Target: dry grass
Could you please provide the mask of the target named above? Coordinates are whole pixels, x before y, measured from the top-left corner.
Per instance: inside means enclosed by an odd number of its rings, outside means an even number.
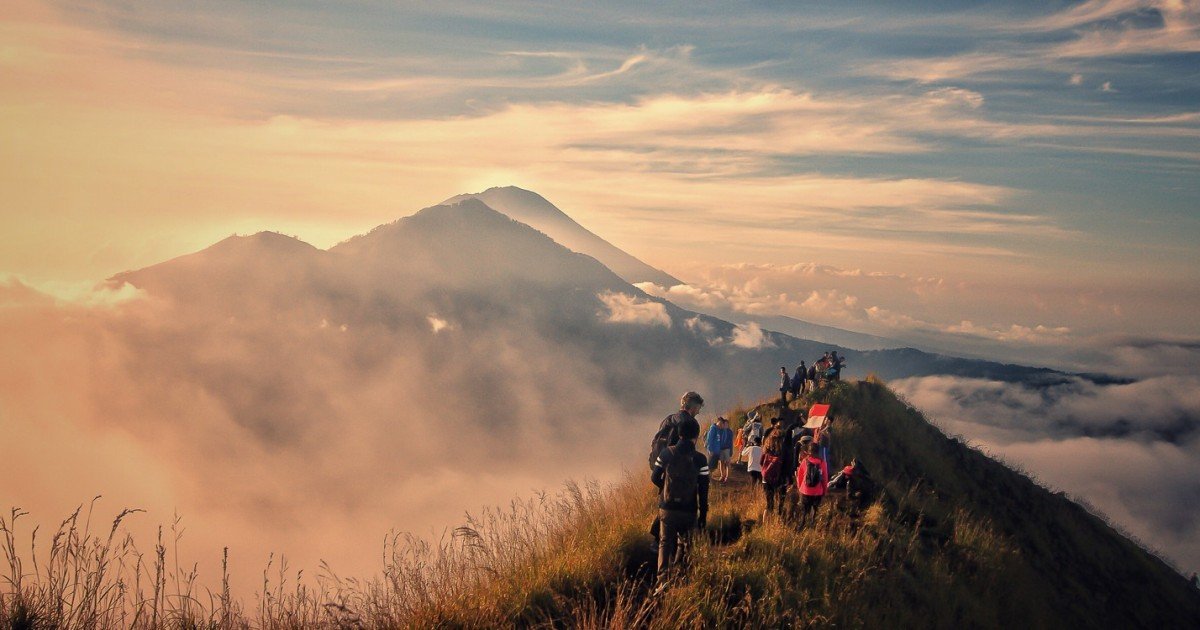
[[[148,558],[120,528],[131,510],[123,511],[99,533],[92,533],[93,503],[64,520],[40,557],[35,529],[29,551],[16,549],[17,529],[25,515],[17,509],[0,519],[0,534],[8,569],[0,588],[0,619],[12,628],[453,628],[496,627],[590,628],[821,627],[994,627],[1020,625],[1175,625],[1200,619],[1200,599],[1179,576],[1083,510],[937,431],[878,383],[839,383],[823,388],[793,404],[799,409],[817,398],[835,405],[833,463],[859,457],[881,486],[871,501],[828,497],[815,524],[801,530],[789,521],[763,515],[765,500],[744,473],[735,472],[728,484],[713,483],[708,530],[696,541],[687,575],[656,592],[647,527],[654,513],[654,490],[640,473],[611,485],[569,483],[560,491],[483,512],[435,542],[392,533],[384,542],[385,570],[370,579],[340,577],[325,564],[311,581],[271,557],[255,605],[245,606],[229,596],[227,571],[217,591],[199,588],[196,571],[178,565],[179,520],[160,534]],[[1122,590],[1134,577],[1136,589],[1143,601]],[[739,424],[749,409],[738,409],[727,416]],[[778,413],[766,404],[759,408],[768,419]]]

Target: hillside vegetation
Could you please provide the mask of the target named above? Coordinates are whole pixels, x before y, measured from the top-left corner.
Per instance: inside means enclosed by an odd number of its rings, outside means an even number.
[[[631,471],[624,482],[610,486],[569,484],[564,491],[484,513],[434,545],[404,538],[388,541],[384,574],[369,580],[340,578],[322,570],[318,589],[267,579],[255,605],[238,604],[223,593],[200,595],[187,574],[179,583],[160,553],[135,567],[128,544],[83,532],[68,518],[56,558],[31,575],[11,543],[15,518],[2,521],[11,571],[0,596],[0,612],[12,627],[362,627],[431,628],[535,626],[572,628],[791,627],[1138,627],[1200,627],[1200,593],[1173,569],[1076,504],[937,430],[883,385],[865,382],[833,384],[814,396],[834,406],[832,461],[839,466],[853,456],[863,462],[880,487],[871,501],[857,501],[834,495],[822,505],[817,524],[801,531],[775,518],[763,519],[762,493],[742,474],[713,486],[708,529],[696,544],[687,576],[656,593],[647,527],[654,513],[654,490],[642,469]],[[812,395],[792,404],[799,409],[813,402]],[[758,408],[769,417],[779,410],[764,404]],[[740,423],[748,409],[731,412]]]

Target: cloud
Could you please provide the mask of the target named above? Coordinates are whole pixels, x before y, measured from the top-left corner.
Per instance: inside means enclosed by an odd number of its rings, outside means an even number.
[[[1067,491],[1091,503],[1122,527],[1185,568],[1200,565],[1200,513],[1194,509],[1200,494],[1200,375],[1156,377],[1131,383],[1100,385],[1080,378],[1047,387],[952,377],[925,377],[899,380],[888,384],[945,431],[962,436],[996,456],[1031,472],[1043,485]]]
[[[665,306],[661,302],[656,302],[622,293],[608,291],[597,295],[607,310],[600,314],[604,321],[611,323],[654,325],[670,327],[672,322]]]
[[[148,509],[128,524],[143,545],[178,511],[188,529],[180,561],[199,563],[202,584],[214,585],[220,574],[220,549],[229,545],[234,591],[251,594],[270,550],[282,553],[309,575],[324,558],[340,571],[363,575],[377,570],[378,549],[372,542],[394,527],[427,538],[460,520],[463,513],[572,478],[614,479],[629,453],[640,452],[642,433],[630,429],[629,418],[653,415],[645,393],[705,389],[706,380],[682,364],[620,369],[610,364],[630,354],[618,344],[611,353],[556,339],[553,325],[442,293],[429,300],[406,295],[400,285],[367,292],[356,283],[277,284],[229,297],[201,298],[168,298],[161,292],[121,300],[59,299],[12,279],[0,283],[0,426],[0,494],[44,525],[61,518],[79,502],[103,494],[96,518],[128,506]],[[661,304],[615,295],[610,301],[629,318],[666,325]],[[557,466],[554,453],[570,452],[570,467]],[[586,408],[586,422],[561,422]],[[445,334],[470,322],[472,334]],[[210,290],[229,279],[214,272]]]
[[[1076,86],[1082,85],[1083,81],[1083,75],[1078,73],[1072,74],[1068,82],[1069,85]]]
[[[747,324],[735,326],[731,337],[728,342],[731,345],[742,348],[751,349],[758,349],[771,347],[775,346],[769,337],[757,323],[753,322],[748,322]]]
[[[946,320],[948,313],[963,313],[964,301],[979,309],[979,315],[995,318],[1007,308],[1015,317],[1035,310],[1028,294],[997,293],[995,287],[973,287],[962,282],[952,283],[943,278],[844,268],[813,263],[801,263],[790,265],[744,264],[694,268],[691,275],[700,281],[666,288],[649,283],[638,285],[646,292],[691,309],[716,315],[784,316],[917,343],[935,341],[942,347],[954,347],[956,343],[983,342],[1020,347],[1070,346],[1081,342],[1069,326],[1038,322],[1020,323],[990,322],[986,324],[967,319]]]
[[[452,324],[446,320],[435,315],[426,316],[433,334],[437,334],[445,330],[453,329]]]

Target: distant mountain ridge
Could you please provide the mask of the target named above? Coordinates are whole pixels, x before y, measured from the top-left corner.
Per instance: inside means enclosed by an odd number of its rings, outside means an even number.
[[[391,319],[406,311],[407,321],[421,323],[428,312],[456,313],[487,328],[489,313],[523,317],[569,346],[583,342],[595,356],[630,365],[615,354],[622,347],[646,366],[659,362],[683,360],[709,372],[713,390],[733,397],[744,384],[732,383],[715,364],[734,361],[737,371],[768,385],[781,364],[792,370],[800,359],[811,361],[833,349],[848,361],[848,374],[875,373],[884,378],[943,374],[1039,384],[1061,382],[1070,376],[1053,370],[933,354],[906,347],[861,351],[838,344],[799,338],[692,312],[643,292],[591,256],[573,251],[534,228],[494,209],[479,198],[467,195],[456,202],[432,206],[322,251],[297,239],[270,232],[226,239],[204,250],[139,270],[115,275],[111,281],[128,282],[139,288],[177,294],[184,301],[211,300],[225,309],[239,309],[236,293],[255,293],[279,309],[363,313],[355,303],[364,299],[392,306]],[[660,310],[663,326],[615,327],[604,325],[596,316],[613,307],[600,299],[604,293],[618,295],[633,308]],[[758,338],[734,342],[741,333]]]

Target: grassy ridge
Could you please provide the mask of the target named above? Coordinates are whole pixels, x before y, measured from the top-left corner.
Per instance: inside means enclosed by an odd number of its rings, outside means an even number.
[[[371,580],[343,579],[323,570],[316,588],[265,581],[256,605],[246,606],[221,595],[200,598],[187,575],[177,583],[165,563],[139,561],[137,588],[124,560],[133,543],[67,533],[59,557],[75,557],[76,563],[29,576],[19,566],[0,595],[0,618],[22,627],[372,627],[419,628],[494,627],[880,627],[998,627],[1022,624],[1034,627],[1200,627],[1200,594],[1172,569],[1080,507],[942,433],[880,384],[839,382],[816,395],[835,406],[832,458],[836,465],[858,456],[881,487],[874,501],[859,502],[832,495],[822,507],[817,524],[802,531],[774,517],[764,518],[761,491],[739,472],[727,484],[713,483],[708,531],[696,543],[688,576],[653,595],[653,559],[646,530],[654,511],[654,490],[641,470],[613,486],[568,484],[564,491],[488,511],[435,544],[394,537],[387,546],[385,571]],[[68,607],[55,591],[85,585]],[[0,519],[10,542],[14,521]],[[779,411],[765,404],[758,408],[769,418]],[[735,422],[749,410],[734,410]]]

